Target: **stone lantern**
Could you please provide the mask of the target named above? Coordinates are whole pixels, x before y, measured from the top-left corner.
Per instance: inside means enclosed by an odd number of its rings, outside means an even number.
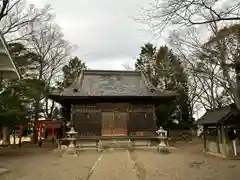
[[[75,148],[75,145],[76,137],[75,137],[78,132],[77,133],[74,129],[74,127],[71,127],[70,131],[67,132],[67,133],[69,137],[66,139],[70,142],[69,143],[68,147],[71,148]]]
[[[71,155],[75,155],[76,157],[77,153],[77,150],[75,144],[76,138],[76,134],[79,133],[75,131],[74,128],[75,127],[71,127],[70,131],[67,132],[68,138],[67,136],[66,140],[69,141],[68,147],[66,149],[66,153]]]
[[[161,141],[160,142],[158,146],[159,148],[163,147],[167,147],[166,146],[165,140],[167,139],[167,132],[168,131],[164,130],[161,126],[156,132],[158,136],[157,138]]]

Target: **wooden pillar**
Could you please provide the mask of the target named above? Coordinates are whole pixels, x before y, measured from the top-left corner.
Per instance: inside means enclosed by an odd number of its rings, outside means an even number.
[[[74,107],[72,103],[71,105],[70,112],[70,118],[71,126],[74,126],[74,121],[73,123],[74,120],[73,119],[74,115],[73,108]]]
[[[65,137],[66,135],[66,124],[65,122],[62,126],[62,136]],[[61,138],[62,138],[62,137],[61,136]]]
[[[155,124],[156,130],[157,128],[157,118],[155,112],[153,112],[153,120]]]
[[[223,145],[224,151],[224,153],[227,157],[228,153],[228,147],[226,137],[225,129],[223,124],[221,124],[221,132]]]
[[[42,130],[42,123],[39,123],[38,132],[38,137],[41,142]]]
[[[220,149],[221,137],[221,133],[220,126],[218,125],[216,126],[217,134],[217,149],[218,153],[220,153]]]
[[[207,151],[207,127],[205,124],[203,127],[203,132],[204,146],[204,151]]]
[[[53,126],[52,131],[52,136],[53,138],[55,134],[55,130]]]
[[[65,112],[66,116],[64,117],[68,123],[69,122],[71,121],[71,105],[67,104],[64,104],[63,107],[65,109],[63,109]]]

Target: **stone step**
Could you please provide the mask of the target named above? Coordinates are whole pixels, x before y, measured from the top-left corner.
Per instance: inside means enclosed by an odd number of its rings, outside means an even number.
[[[98,148],[102,149],[111,148],[131,148],[132,146],[132,142],[129,140],[102,140],[98,142]]]

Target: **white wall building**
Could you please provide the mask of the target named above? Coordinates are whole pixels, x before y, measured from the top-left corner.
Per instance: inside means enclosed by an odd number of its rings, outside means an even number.
[[[8,50],[6,42],[4,38],[0,32],[0,82],[5,81],[3,80],[18,79],[20,78],[20,75],[14,63]],[[8,134],[9,135],[7,127],[0,127],[2,128],[3,138],[4,139],[0,140],[0,145],[3,144],[8,144],[9,138]],[[0,88],[0,94],[5,90]],[[1,134],[1,129],[0,132]]]
[[[19,80],[20,76],[20,75],[12,59],[8,50],[6,42],[4,38],[0,32],[0,80],[9,79],[13,79],[18,78]]]

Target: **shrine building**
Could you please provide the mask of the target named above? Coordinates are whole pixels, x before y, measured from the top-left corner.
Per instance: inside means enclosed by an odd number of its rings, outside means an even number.
[[[102,70],[84,70],[77,79],[74,80],[72,84],[60,91],[55,91],[48,96],[53,100],[59,103],[67,109],[69,114],[69,119],[77,132],[78,132],[78,139],[101,139],[116,138],[133,140],[135,138],[149,139],[156,137],[156,130],[157,130],[155,113],[155,106],[166,101],[172,101],[176,98],[177,93],[170,91],[164,91],[160,89],[157,89],[151,84],[143,73],[135,71],[124,71]]]

